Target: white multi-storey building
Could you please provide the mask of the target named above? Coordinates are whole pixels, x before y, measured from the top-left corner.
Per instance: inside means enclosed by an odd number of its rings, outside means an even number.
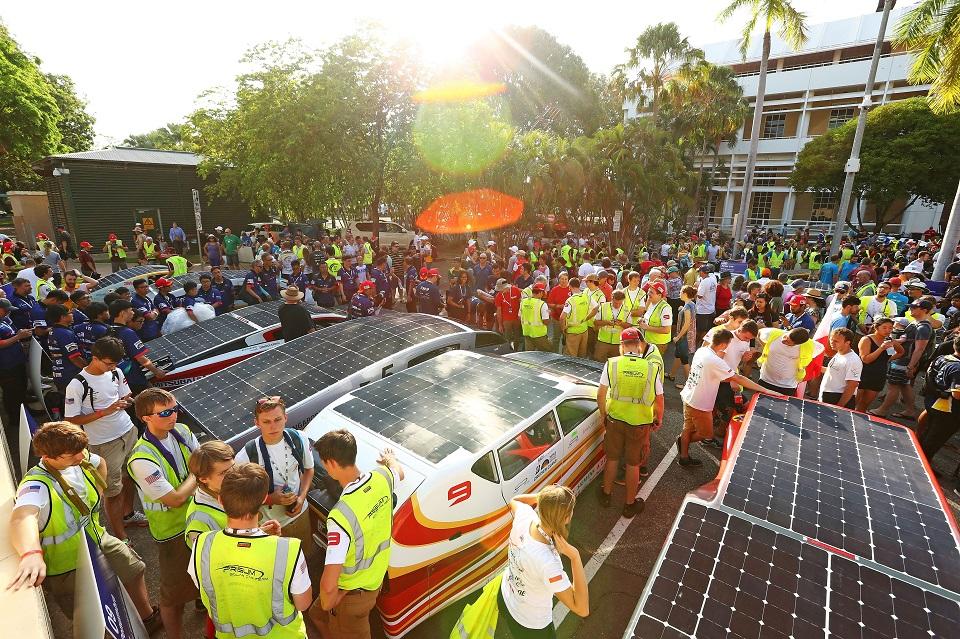
[[[807,142],[854,117],[861,101],[881,18],[880,12],[810,26],[808,40],[801,50],[794,50],[775,34],[772,41],[760,134],[759,148],[748,219],[748,225],[801,227],[831,221],[838,203],[829,196],[794,192],[786,183],[800,151]],[[712,197],[701,205],[701,215],[709,216],[710,223],[732,228],[734,215],[739,211],[753,113],[751,108],[734,146],[722,146],[720,156],[730,171],[713,185]],[[900,18],[909,7],[897,7],[891,13],[872,96],[874,105],[928,94],[929,85],[912,85],[906,80],[913,56],[892,48],[890,40]],[[728,65],[734,69],[751,107],[755,102],[763,37],[753,39],[745,60],[740,56],[738,39],[704,46],[705,57],[714,64]],[[894,231],[921,232],[931,226],[938,226],[943,206],[927,207],[917,202],[886,228]],[[873,211],[867,202],[860,202],[860,209],[869,228]],[[635,104],[625,104],[626,119],[638,116]],[[712,159],[704,157],[701,164],[708,172]]]

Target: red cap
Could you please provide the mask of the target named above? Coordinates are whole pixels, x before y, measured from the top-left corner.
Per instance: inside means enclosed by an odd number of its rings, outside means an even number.
[[[429,271],[428,275],[431,277],[438,277],[440,276],[440,272],[439,270],[435,268],[430,268]]]
[[[108,240],[116,240],[117,238],[116,234],[112,233],[108,235]]]
[[[791,298],[789,304],[791,305],[798,304],[796,305],[806,304],[807,300],[805,296],[801,295],[796,295]]]
[[[897,287],[902,285],[902,281],[899,277],[894,277],[889,279],[889,284],[894,287]]]
[[[620,334],[621,342],[626,342],[641,341],[641,335],[640,331],[636,328],[631,327],[623,330]]]
[[[83,248],[92,248],[92,244],[86,241],[82,241],[80,244],[80,247]]]
[[[429,276],[430,272],[429,268],[424,267],[420,269],[419,274],[420,279],[424,279]]]
[[[666,296],[666,285],[662,282],[658,281],[650,284],[648,289],[648,293],[651,290],[655,290],[662,296]]]
[[[538,282],[540,283],[535,283],[532,288],[533,291],[546,291],[546,286],[547,285],[542,282]]]
[[[376,288],[375,282],[367,280],[360,283],[359,288],[361,291],[372,288]]]
[[[157,279],[155,283],[158,288],[165,287],[169,287],[174,285],[171,279],[161,277]]]
[[[42,232],[38,233],[37,232],[36,238],[39,240],[47,240],[48,238],[46,234]]]

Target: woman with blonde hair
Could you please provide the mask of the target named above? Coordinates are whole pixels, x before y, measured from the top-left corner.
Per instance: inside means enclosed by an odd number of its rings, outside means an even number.
[[[509,539],[508,562],[498,594],[498,606],[501,616],[514,639],[552,639],[557,636],[553,621],[553,595],[576,615],[584,617],[589,614],[589,597],[586,577],[578,550],[568,543],[567,538],[576,498],[572,490],[563,486],[549,485],[536,494],[517,495],[509,503],[514,519]],[[570,559],[573,584],[563,570],[561,554]]]

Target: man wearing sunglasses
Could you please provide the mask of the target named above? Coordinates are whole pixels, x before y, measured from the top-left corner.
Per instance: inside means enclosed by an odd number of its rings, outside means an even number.
[[[136,416],[147,425],[143,436],[137,441],[126,467],[138,487],[145,510],[151,534],[157,542],[160,583],[160,612],[168,638],[181,639],[183,609],[185,604],[196,599],[199,592],[187,573],[190,551],[184,539],[189,500],[196,490],[196,479],[189,470],[189,460],[192,452],[200,445],[187,426],[177,423],[178,405],[173,395],[162,389],[150,388],[138,394],[135,400]]]

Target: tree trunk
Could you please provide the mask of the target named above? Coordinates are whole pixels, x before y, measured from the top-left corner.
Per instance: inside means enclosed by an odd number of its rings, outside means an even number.
[[[703,173],[702,158],[705,156],[707,148],[707,142],[705,138],[702,145],[700,157],[701,158],[698,170],[695,190],[695,194],[690,217],[696,218],[699,214],[700,204],[702,198],[701,193],[703,178]],[[708,214],[704,216],[704,222],[706,223],[709,213],[709,197],[707,206]]]
[[[945,280],[946,274],[946,268],[951,264],[956,253],[957,245],[960,240],[960,185],[958,185],[958,191],[953,201],[950,215],[944,232],[943,241],[940,252],[935,264],[933,278],[935,280],[941,281]]]
[[[763,44],[757,93],[752,124],[750,145],[745,170],[744,181],[737,223],[734,233],[734,239],[742,238],[746,236],[747,218],[750,210],[753,178],[758,151],[758,147],[761,123],[768,64],[771,45],[771,37],[768,29],[763,35]],[[735,257],[739,257],[740,253],[739,248],[735,248]]]

